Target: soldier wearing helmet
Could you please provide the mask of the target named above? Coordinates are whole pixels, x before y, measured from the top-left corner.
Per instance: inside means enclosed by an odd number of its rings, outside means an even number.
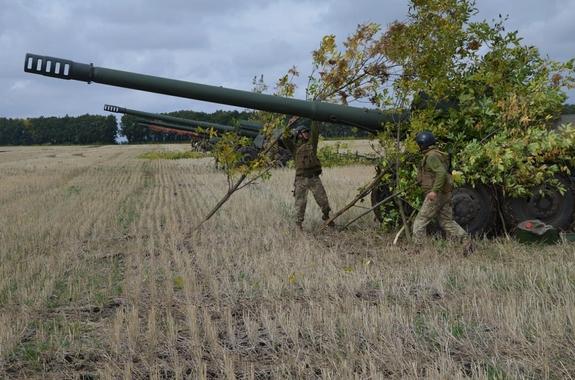
[[[433,219],[437,219],[440,226],[448,236],[462,238],[467,236],[466,231],[458,224],[453,220],[452,201],[452,182],[451,175],[448,170],[450,165],[448,154],[439,150],[435,146],[436,140],[433,134],[428,131],[424,131],[417,134],[416,141],[423,154],[423,158],[418,171],[418,181],[422,188],[426,194],[423,204],[413,224],[413,235],[416,243],[421,243],[425,236],[427,226]]]
[[[285,141],[286,145],[292,153],[296,171],[294,185],[294,192],[296,212],[296,226],[301,230],[304,219],[307,203],[307,194],[310,190],[323,213],[322,220],[329,220],[329,214],[331,210],[326,192],[319,176],[322,172],[321,163],[317,156],[317,151],[319,136],[319,129],[316,123],[312,122],[311,128],[306,125],[301,125],[294,130],[295,142],[290,140]]]

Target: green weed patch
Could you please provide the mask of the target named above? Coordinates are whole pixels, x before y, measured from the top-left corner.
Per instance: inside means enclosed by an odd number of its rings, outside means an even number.
[[[338,142],[336,144],[324,146],[318,149],[318,155],[323,167],[331,167],[353,165],[373,165],[374,161],[374,158],[351,151],[348,144]]]

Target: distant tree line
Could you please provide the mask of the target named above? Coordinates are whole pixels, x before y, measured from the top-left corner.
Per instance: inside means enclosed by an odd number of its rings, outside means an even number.
[[[138,124],[137,117],[130,115],[124,115],[121,117],[120,130],[120,134],[126,138],[129,143],[169,142],[180,141],[189,141],[189,137],[168,133],[159,133],[151,130]],[[239,120],[247,120],[251,117],[251,112],[239,111],[225,111],[219,110],[213,113],[197,112],[183,110],[164,114],[165,115],[188,119],[215,123],[232,126],[236,124]]]
[[[575,104],[565,104],[563,108],[563,114],[574,114],[575,112]]]
[[[166,133],[159,133],[143,127],[137,123],[137,117],[129,115],[123,115],[120,122],[121,135],[125,136],[129,144],[130,143],[163,142],[180,141],[187,141],[189,137]],[[220,110],[213,113],[209,113],[189,111],[184,110],[168,113],[166,115],[188,119],[216,123],[230,126],[234,126],[240,120],[249,120],[254,118],[252,112],[246,111],[224,111]],[[364,131],[344,125],[340,125],[328,123],[322,123],[320,130],[321,135],[327,138],[346,137],[367,137],[368,133]]]
[[[44,117],[24,119],[13,119],[0,117],[0,145],[27,145],[50,144],[64,145],[79,144],[116,144],[118,137],[124,136],[128,143],[143,143],[189,141],[189,137],[168,133],[160,133],[152,131],[138,124],[135,116],[123,115],[119,127],[115,115],[104,116],[88,114],[76,117],[67,116],[61,117]],[[252,118],[252,113],[247,111],[224,111],[220,110],[213,113],[198,112],[183,110],[169,113],[167,115],[189,119],[216,123],[233,126],[240,120],[247,120]],[[320,134],[327,138],[350,137],[367,137],[367,132],[343,125],[324,123],[320,127]],[[575,113],[575,104],[565,104],[563,110],[564,114]]]
[[[0,118],[0,145],[26,145],[49,144],[65,145],[76,144],[115,144],[118,130],[115,116],[85,115],[76,117],[44,117],[24,119],[16,119]]]

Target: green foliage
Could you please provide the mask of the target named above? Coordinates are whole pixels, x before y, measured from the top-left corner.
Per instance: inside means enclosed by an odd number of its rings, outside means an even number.
[[[336,37],[332,35],[325,36],[322,40],[318,49],[313,52],[313,71],[309,78],[307,93],[310,98],[347,104],[359,100],[366,100],[381,106],[387,91],[383,87],[392,73],[392,69],[383,53],[383,41],[379,34],[381,27],[374,23],[363,24],[359,25],[355,33],[346,39],[343,52],[339,50],[336,43]]]
[[[78,144],[114,144],[117,133],[117,123],[114,116],[86,115],[75,117],[45,117],[25,119],[10,119],[0,118],[0,145],[57,144],[61,145]]]
[[[264,127],[264,134],[269,140],[272,136],[272,134],[275,130],[284,128],[286,124],[285,116],[273,113],[262,111],[257,111],[252,114],[252,119],[259,121]],[[295,67],[291,67],[286,74],[278,79],[275,85],[273,94],[277,96],[289,97],[293,97],[297,86],[292,81],[299,76],[299,73]],[[268,88],[263,81],[263,76],[254,88],[254,92],[264,91]]]
[[[223,169],[227,177],[230,185],[239,176],[244,176],[254,178],[260,178],[265,179],[269,178],[269,173],[265,173],[271,164],[270,157],[257,151],[251,144],[250,139],[238,135],[234,133],[225,133],[216,144],[212,152],[219,167]]]
[[[250,142],[246,137],[242,137],[233,133],[225,133],[213,148],[213,153],[219,166],[223,168],[228,173],[231,175],[238,172],[245,173],[248,169],[249,165],[244,158],[244,154],[240,151],[249,146]]]
[[[182,290],[184,287],[184,279],[183,277],[178,275],[173,278],[173,286],[175,290]]]
[[[214,147],[213,153],[217,163],[226,173],[230,190],[234,187],[233,183],[244,176],[248,185],[257,179],[268,179],[271,175],[268,171],[273,165],[277,142],[278,132],[285,134],[285,117],[274,113],[258,111],[250,114],[250,120],[255,120],[263,125],[262,133],[265,138],[264,146],[256,148],[248,138],[232,133],[223,134]],[[296,90],[292,80],[299,75],[296,69],[292,67],[288,72],[277,81],[274,95],[291,97]],[[254,92],[262,92],[268,89],[262,77],[253,79]]]
[[[65,194],[68,196],[76,195],[80,193],[81,192],[81,188],[79,186],[73,185],[65,189]]]
[[[0,118],[0,145],[28,145],[33,143],[32,138],[24,124],[24,120]]]
[[[43,356],[52,349],[54,349],[52,342],[33,340],[31,341],[24,342],[17,346],[15,350],[10,355],[10,359],[14,361],[17,360],[26,363],[29,368],[36,371],[42,371],[42,366]]]
[[[367,101],[384,111],[411,110],[411,119],[406,125],[385,124],[378,138],[386,155],[381,158],[380,166],[390,174],[383,179],[399,190],[406,190],[408,202],[417,204],[420,194],[417,190],[415,173],[421,156],[413,139],[419,131],[430,130],[435,134],[442,148],[453,153],[453,164],[458,183],[500,185],[506,193],[513,195],[524,194],[529,187],[551,179],[558,173],[567,173],[574,163],[575,151],[575,131],[572,126],[556,131],[552,130],[552,122],[561,113],[566,96],[564,90],[575,86],[574,59],[562,63],[543,58],[535,47],[524,45],[517,31],[507,32],[504,27],[505,19],[501,18],[493,23],[471,20],[477,12],[474,0],[411,0],[407,17],[402,21],[395,21],[384,33],[378,24],[360,25],[339,50],[334,36],[325,36],[314,56],[314,73],[310,81],[312,94],[334,93],[330,100],[346,104],[354,100]]]
[[[329,167],[353,165],[373,165],[375,160],[374,158],[359,154],[350,150],[348,144],[339,142],[329,145],[325,145],[318,149],[317,155],[321,162],[323,167]]]
[[[575,159],[573,155],[573,147],[575,143],[575,128],[570,127],[558,132],[542,128],[529,128],[516,132],[505,130],[495,135],[487,141],[482,143],[474,140],[465,147],[461,153],[459,167],[462,173],[464,181],[474,183],[487,183],[491,182],[504,185],[504,190],[513,195],[525,195],[527,190],[525,185],[540,184],[551,179],[556,174],[570,174],[570,168],[575,167]],[[476,168],[483,166],[482,171]]]
[[[209,157],[210,155],[206,153],[202,152],[190,151],[152,151],[150,152],[146,152],[138,156],[138,158],[143,159],[153,160],[162,159],[174,160],[179,159],[196,159],[200,158]]]
[[[573,155],[574,131],[565,130],[560,139],[550,128],[550,121],[559,115],[566,97],[563,88],[573,86],[573,62],[559,63],[543,59],[535,47],[522,45],[517,32],[506,33],[501,19],[494,26],[484,22],[469,22],[470,18],[476,11],[473,1],[453,0],[446,1],[430,0],[413,2],[407,22],[391,28],[386,34],[386,53],[403,67],[404,73],[394,84],[398,93],[415,100],[417,107],[413,113],[406,148],[409,153],[417,153],[413,141],[416,133],[422,130],[430,130],[454,152],[454,167],[461,172],[460,182],[495,184],[503,186],[504,190],[513,195],[524,194],[529,187],[551,178],[560,171],[567,171],[566,166]],[[403,174],[414,166],[408,154],[402,167]]]
[[[486,371],[487,379],[490,380],[505,380],[509,378],[506,374],[504,370],[498,367],[491,364],[486,365]]]

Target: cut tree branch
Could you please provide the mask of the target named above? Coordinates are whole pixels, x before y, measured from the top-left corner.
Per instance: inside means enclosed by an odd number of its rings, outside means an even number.
[[[247,186],[251,184],[256,180],[262,177],[263,175],[272,169],[268,167],[263,171],[253,178],[249,180],[246,184],[242,185],[243,181],[248,178],[247,174],[242,174],[232,186],[231,176],[227,175],[228,187],[228,191],[224,196],[208,214],[192,231],[196,231],[216,213],[230,198],[235,192],[242,189]],[[281,139],[282,135],[279,135],[271,141],[265,149],[260,152],[260,155],[264,155],[268,153],[278,142]],[[291,126],[294,123],[300,118],[298,117],[290,119],[288,123],[287,127]]]
[[[349,203],[337,212],[331,217],[327,220],[324,223],[321,227],[321,230],[323,230],[331,223],[336,219],[343,214],[352,207],[360,200],[364,198],[378,185],[380,180],[384,176],[385,172],[382,171],[365,187],[361,190],[357,196]]]
[[[391,200],[402,193],[403,192],[397,192],[385,198],[381,201],[378,202],[370,208],[365,211],[355,218],[350,221],[345,225],[341,228],[344,229],[346,228],[362,217],[376,209],[378,207]]]

